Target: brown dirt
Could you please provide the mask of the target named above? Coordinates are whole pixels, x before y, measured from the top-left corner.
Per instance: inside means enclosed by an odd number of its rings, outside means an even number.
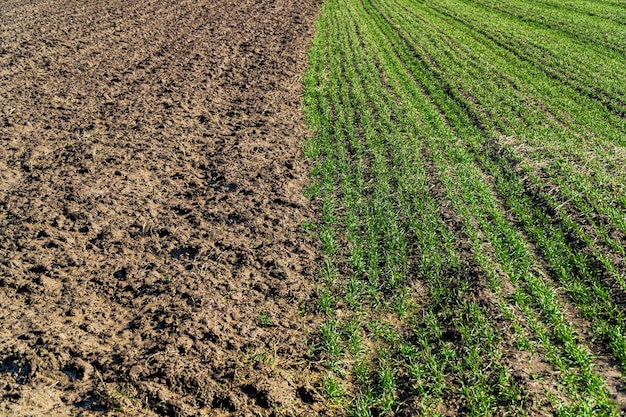
[[[136,415],[313,415],[325,406],[314,388],[315,370],[306,368],[305,330],[315,323],[301,306],[311,297],[317,250],[300,225],[315,215],[301,191],[307,180],[307,169],[300,154],[300,142],[306,134],[300,113],[301,81],[318,1],[246,0],[238,2],[199,0],[8,0],[0,3],[0,324],[0,415],[58,415],[102,413]]]

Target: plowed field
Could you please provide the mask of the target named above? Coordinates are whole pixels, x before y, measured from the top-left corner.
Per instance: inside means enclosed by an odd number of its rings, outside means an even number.
[[[311,295],[317,255],[314,245],[300,227],[314,215],[302,193],[308,171],[300,154],[301,142],[306,135],[301,113],[302,78],[318,5],[316,1],[102,0],[6,0],[0,4],[0,415],[64,415],[106,412],[130,415],[311,414],[323,404],[310,385],[314,372],[303,360],[307,354],[304,335],[312,320],[301,308]]]

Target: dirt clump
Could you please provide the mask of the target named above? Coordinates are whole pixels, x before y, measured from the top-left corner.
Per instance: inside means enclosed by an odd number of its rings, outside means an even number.
[[[312,296],[318,252],[300,225],[315,216],[302,192],[308,173],[299,148],[306,133],[300,110],[301,82],[318,1],[263,0],[234,2],[199,0],[94,0],[11,0],[0,3],[0,306],[0,415],[86,415],[102,413],[136,415],[314,415],[325,407],[311,382],[316,380],[316,370],[307,368],[305,334],[315,320],[300,307]]]

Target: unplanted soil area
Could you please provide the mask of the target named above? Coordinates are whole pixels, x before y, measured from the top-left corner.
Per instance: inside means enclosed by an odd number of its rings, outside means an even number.
[[[309,415],[323,411],[323,402],[315,390],[316,370],[310,368],[305,341],[307,329],[316,324],[304,306],[314,293],[313,280],[318,257],[314,242],[301,228],[315,214],[302,193],[308,174],[299,150],[306,133],[301,114],[301,80],[318,5],[317,1],[269,0],[93,0],[5,0],[0,5],[0,415],[86,415],[103,413],[133,415]]]

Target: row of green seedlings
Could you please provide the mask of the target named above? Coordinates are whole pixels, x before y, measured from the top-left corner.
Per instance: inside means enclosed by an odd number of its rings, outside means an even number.
[[[600,139],[593,142],[594,149],[580,153],[580,145],[574,133],[558,129],[543,115],[544,120],[533,118],[526,120],[533,110],[526,104],[524,95],[519,96],[519,91],[513,88],[507,78],[508,70],[518,66],[495,58],[491,48],[485,50],[485,46],[474,42],[468,42],[467,48],[463,51],[454,50],[454,54],[462,66],[462,70],[470,75],[464,79],[474,80],[481,86],[480,90],[472,92],[474,98],[482,108],[486,107],[507,115],[507,125],[491,126],[488,121],[483,126],[507,135],[522,133],[522,138],[530,137],[545,141],[547,147],[554,143],[562,144],[559,148],[554,150],[553,154],[576,154],[578,160],[590,160],[589,166],[585,173],[580,171],[580,167],[569,164],[568,172],[551,175],[552,186],[548,190],[556,188],[564,190],[560,199],[555,198],[548,192],[543,196],[551,207],[562,213],[565,205],[576,213],[580,213],[578,217],[584,217],[586,223],[592,226],[591,231],[583,229],[576,221],[569,220],[567,216],[563,216],[568,228],[588,247],[594,256],[624,289],[623,276],[616,270],[615,266],[601,249],[624,255],[624,249],[618,240],[610,236],[610,226],[598,221],[597,214],[589,204],[590,201],[600,206],[600,213],[613,212],[609,217],[624,221],[623,211],[615,209],[611,195],[618,199],[618,194],[601,193],[596,185],[590,181],[589,172],[593,173],[594,177],[607,184],[616,183],[613,167],[591,160],[593,152],[599,151],[602,147]],[[450,45],[437,45],[438,50],[450,51]],[[525,120],[519,120],[510,114],[514,113],[525,115]],[[513,97],[509,109],[503,106],[507,101],[507,97]],[[488,68],[491,79],[484,80],[484,74]],[[467,84],[456,87],[469,90],[473,87]],[[484,87],[494,83],[498,83],[498,87],[489,89]],[[498,66],[500,72],[493,69],[494,63],[503,64]],[[530,143],[539,150],[540,143]],[[604,249],[596,243],[599,239],[603,244]],[[600,131],[596,137],[604,138]],[[535,173],[535,183],[540,181]],[[502,75],[503,67],[507,73]],[[523,82],[529,82],[529,76]],[[584,194],[580,190],[584,185]],[[540,157],[545,158],[543,151]],[[463,31],[466,38],[467,31]]]
[[[570,37],[577,42],[585,42],[593,48],[599,45],[603,48],[613,52],[618,56],[626,54],[626,34],[623,29],[623,23],[626,19],[626,8],[607,5],[603,5],[600,9],[596,3],[576,1],[569,7],[563,7],[563,3],[552,0],[545,2],[539,2],[524,0],[508,0],[504,1],[484,0],[480,0],[476,3],[487,9],[492,9],[504,14],[512,16],[515,20],[524,22],[540,29],[546,28],[555,32],[560,36]],[[599,11],[602,16],[597,16]]]
[[[601,321],[597,324],[601,334],[608,338],[616,356],[623,362],[624,348],[624,334],[622,314],[612,300],[611,292],[618,294],[622,291],[613,291],[597,276],[598,263],[593,262],[595,257],[610,275],[611,281],[624,288],[624,277],[615,268],[610,259],[598,250],[587,231],[566,216],[562,216],[560,228],[550,225],[551,219],[538,208],[535,208],[536,213],[534,218],[522,218],[534,239],[547,252],[545,256],[550,258],[562,280],[569,281],[570,277],[561,273],[563,268],[569,270],[569,274],[577,274],[581,276],[570,289],[573,297],[579,299],[584,315],[588,318],[605,317],[610,321],[603,323]],[[503,174],[493,176],[509,178],[499,185],[501,194],[515,196],[523,194],[523,183],[519,180],[521,172],[508,169],[503,171],[499,166],[510,164],[514,158],[491,153],[490,158],[494,160],[492,169],[499,169]],[[549,195],[528,195],[525,200],[529,210],[536,204],[538,196],[545,200],[543,210],[556,210],[557,201],[551,200]],[[489,164],[489,160],[485,157],[491,150],[476,144],[476,154],[484,160],[483,164]],[[578,244],[586,247],[590,250],[584,251],[569,247],[572,236],[579,239]],[[544,235],[551,235],[558,246],[552,250]],[[461,55],[457,62],[464,63],[469,61],[472,65],[472,57]],[[482,81],[477,73],[472,73],[467,79]],[[590,289],[586,287],[591,287],[596,293],[597,299],[589,297]],[[523,131],[525,125],[519,123],[512,128]],[[434,49],[445,50],[446,45],[436,44]],[[466,119],[459,127],[473,126]],[[447,74],[454,73],[448,64],[445,69]],[[524,170],[523,175],[532,178],[532,173]],[[528,210],[519,208],[520,216],[524,215]],[[489,120],[484,120],[483,126],[489,126]],[[491,101],[487,103],[496,107],[497,102]],[[493,142],[487,142],[487,146],[492,146]],[[588,309],[588,303],[595,302]],[[494,79],[497,74],[492,73]],[[449,89],[449,85],[443,87]],[[471,107],[472,103],[466,104]]]
[[[616,278],[620,278],[618,277],[620,276],[616,277]],[[623,251],[623,248],[622,249]]]
[[[433,120],[423,120],[422,122],[426,127],[419,128],[420,122],[415,119],[417,106],[413,102],[409,101],[404,105],[397,109],[395,114],[398,119],[398,110],[403,111],[403,109],[407,109],[404,115],[404,119],[399,119],[398,123],[406,127],[409,133],[415,135],[412,139],[414,142],[420,140],[419,135],[422,136],[422,144],[428,141],[429,136],[438,133],[429,128],[433,124]],[[394,61],[395,57],[393,53],[389,56],[385,56],[383,51],[388,49],[384,47],[387,45],[386,39],[381,39],[379,31],[378,38],[371,43],[365,46],[366,50],[375,51],[377,46],[382,51],[375,57],[383,67],[386,79],[391,79],[394,75],[399,73],[403,70],[401,66],[389,67],[390,63]],[[480,403],[483,407],[491,402],[492,410],[495,403],[512,405],[512,401],[515,397],[508,394],[518,389],[512,384],[501,384],[499,388],[508,387],[501,392],[493,396],[485,395]],[[503,381],[510,381],[505,372],[501,372],[500,375]],[[477,407],[473,410],[481,410],[477,413],[485,413],[490,407],[481,408]],[[369,21],[363,25],[368,28],[372,28],[371,23]],[[394,93],[395,99],[400,98],[396,90]],[[478,390],[476,398],[480,398],[480,390]],[[497,368],[497,363],[502,361],[499,360],[493,363]],[[394,86],[394,82],[389,82],[390,86]],[[481,373],[476,373],[473,375],[478,377]],[[425,113],[418,111],[423,117]],[[418,151],[412,151],[414,155]],[[496,356],[494,354],[490,359]],[[503,366],[501,370],[506,369]],[[416,132],[419,136],[415,136]],[[431,182],[434,179],[430,178]],[[478,404],[477,401],[474,405]]]
[[[588,189],[593,190],[597,190],[597,187],[590,186],[589,184],[588,178],[581,178],[581,175],[578,170],[573,170],[567,173],[568,175],[561,176],[561,178],[572,178],[581,179],[575,183],[578,184],[585,184]],[[598,234],[605,238],[607,245],[614,249],[618,250],[619,253],[623,252],[623,248],[609,236],[605,228],[604,229],[600,224]],[[497,110],[504,110],[503,114],[511,115],[511,109],[502,109],[502,106],[497,106],[498,103],[503,103],[506,97],[498,96],[490,101],[493,103],[497,104],[491,107]],[[598,201],[601,203],[611,201],[605,197],[603,198],[594,198],[600,195],[596,194],[589,197],[592,197],[585,200],[588,201]],[[481,74],[487,73],[491,74],[491,71],[487,71],[486,72],[484,68],[480,68],[476,77],[476,79],[480,80]],[[586,216],[590,217],[590,215],[592,208],[585,206],[581,211],[585,213]],[[576,148],[573,148],[571,142],[567,151],[574,151],[575,153]],[[602,168],[592,170],[598,178],[597,173],[602,171]],[[561,187],[567,192],[573,188],[568,186],[569,187]],[[612,217],[618,218],[623,220],[623,216],[619,216],[618,214]],[[534,137],[541,137],[538,132],[534,132]],[[585,239],[590,240],[590,237],[584,235],[580,237]],[[575,194],[572,198],[578,195],[578,200],[581,201],[580,195],[580,194]],[[575,206],[575,202],[571,204],[567,199],[568,205],[572,205]],[[514,117],[506,117],[510,120],[514,120]],[[470,47],[479,49],[474,44]],[[602,262],[607,264],[606,259],[602,259]],[[474,79],[474,74],[472,74],[472,77],[467,77],[470,79]],[[520,109],[513,109],[517,112],[520,112]],[[498,126],[496,126],[500,132],[502,129]],[[561,154],[565,151],[561,148],[560,152]],[[519,132],[519,127],[520,123],[518,123],[518,127],[516,127]],[[611,183],[610,179],[604,182]],[[559,202],[559,206],[563,206],[563,204]],[[480,82],[483,87],[485,83]],[[523,112],[526,114],[531,112]],[[550,143],[553,141],[548,141],[546,142]],[[606,205],[610,208],[610,204]],[[579,159],[582,159],[579,154]],[[463,57],[459,59],[466,59]],[[445,47],[443,50],[446,51]],[[481,76],[484,78],[484,75]],[[577,172],[578,174],[578,178],[577,177]],[[600,256],[602,258],[600,253],[599,257]],[[610,268],[610,266],[606,266]],[[501,80],[495,80],[500,81]],[[496,96],[496,94],[493,95]],[[511,131],[511,129],[508,130]],[[603,169],[606,170],[606,168]],[[580,228],[577,229],[580,230]]]
[[[603,106],[606,114],[602,124],[606,126],[617,126],[623,128],[626,123],[623,116],[626,109],[626,86],[620,81],[626,74],[623,55],[612,53],[601,45],[595,44],[587,44],[549,29],[538,28],[529,23],[515,17],[465,1],[457,2],[450,0],[428,0],[429,7],[452,20],[465,24],[468,28],[483,34],[502,48],[516,55],[520,61],[533,65],[536,70],[568,86],[587,98],[590,104]],[[622,134],[611,138],[623,145],[626,139]]]
[[[565,3],[558,0],[538,0],[536,4],[554,8],[558,10],[570,11],[585,15],[592,16],[596,18],[618,22],[623,22],[626,17],[626,10],[624,7],[624,3],[620,0],[607,0],[603,1],[587,0],[575,0]]]
[[[327,2],[318,27],[319,34],[311,55],[311,70],[307,77],[308,107],[312,125],[319,133],[309,148],[309,156],[320,159],[316,174],[319,179],[314,193],[322,199],[324,222],[318,230],[328,254],[324,269],[328,286],[321,291],[321,304],[329,319],[322,328],[320,344],[331,372],[326,380],[327,394],[336,397],[355,415],[412,410],[436,413],[437,406],[456,398],[472,415],[484,415],[499,406],[523,412],[524,398],[522,388],[516,385],[498,347],[500,334],[479,305],[467,295],[475,284],[461,264],[453,237],[439,216],[439,202],[432,198],[420,156],[423,143],[414,130],[411,120],[382,82],[379,71],[365,51],[377,51],[377,61],[384,60],[363,10],[349,3]],[[430,291],[422,306],[410,302],[411,289],[406,282],[408,257],[415,256],[413,268]],[[342,380],[351,382],[352,396],[344,396],[345,389],[340,388]],[[351,249],[349,255],[336,246],[343,239]],[[444,336],[460,334],[459,340]],[[391,304],[386,300],[402,300]]]
[[[567,207],[574,205],[587,221],[593,221],[591,213],[597,213],[610,219],[609,226],[624,234],[626,223],[623,213],[626,208],[626,202],[623,190],[617,185],[624,183],[626,175],[622,161],[624,156],[623,145],[626,121],[612,114],[600,104],[589,99],[573,88],[563,84],[561,80],[552,78],[538,69],[542,65],[539,53],[531,63],[518,58],[523,48],[512,52],[504,49],[491,39],[499,27],[487,31],[482,24],[468,18],[489,20],[493,16],[463,14],[454,19],[440,13],[440,17],[432,16],[441,25],[446,25],[446,33],[453,36],[467,46],[465,55],[472,54],[471,66],[478,75],[480,89],[474,92],[466,79],[463,88],[468,88],[468,93],[483,103],[483,108],[490,109],[490,118],[496,120],[496,127],[507,136],[517,135],[520,141],[527,142],[528,147],[535,150],[534,163],[540,169],[547,166],[546,176],[567,194],[563,196]],[[613,76],[612,72],[597,73],[596,78],[609,78]],[[524,34],[524,27],[517,27],[517,35]],[[544,106],[549,114],[537,110]],[[464,59],[457,53],[451,53],[459,59]],[[463,34],[470,35],[468,39],[460,38]],[[575,46],[570,45],[561,49],[568,50]],[[443,51],[455,50],[453,45]],[[528,103],[534,97],[538,103]],[[435,14],[432,10],[426,9],[426,13]],[[532,32],[525,36],[530,37],[536,36]],[[491,80],[485,80],[485,75],[489,75]],[[469,48],[478,47],[473,53]],[[513,122],[517,122],[517,126],[509,126]],[[614,242],[608,242],[614,246],[620,246]],[[483,97],[478,96],[483,90]],[[442,51],[439,56],[447,54]]]
[[[437,98],[437,94],[444,96],[443,92],[444,92],[450,89],[445,86],[438,85],[434,87],[433,86],[433,90],[431,90],[433,99],[435,100]],[[453,126],[456,125],[458,129],[462,129],[463,126],[468,126],[466,125],[472,126],[471,120],[463,120],[462,118],[458,120],[461,123],[457,123],[455,124],[453,120],[451,123]],[[526,206],[521,206],[521,209],[520,209],[518,214],[522,216],[526,214],[526,217],[528,217],[527,211],[533,208],[531,207],[527,207],[531,205],[529,204],[524,205]],[[563,243],[558,241],[549,241],[546,246],[551,245],[549,244],[556,245]],[[570,349],[570,350],[575,357],[579,354],[578,351],[580,349]],[[590,363],[588,358],[584,360],[583,361],[582,366],[588,366]],[[411,22],[402,27],[415,27],[415,22]],[[446,114],[449,120],[451,114],[454,114],[454,112],[450,112],[447,108],[446,110],[448,110]],[[424,69],[420,70],[421,69],[417,69],[414,73],[413,75],[417,75],[415,73],[425,72],[424,71]],[[462,114],[464,113],[462,108],[457,108],[456,111]],[[478,209],[481,207],[486,207],[489,205],[487,204],[479,204]],[[519,192],[519,186],[515,188],[513,188],[514,192]],[[614,339],[619,343],[620,339],[621,338],[617,337]],[[406,16],[406,12],[398,15],[399,16]],[[394,27],[399,27],[400,25],[395,22],[393,23],[395,23]],[[489,222],[485,223],[485,227],[489,227]],[[506,189],[506,187],[501,187],[500,193],[501,192],[506,190],[502,190],[502,188]],[[478,136],[478,132],[474,132],[474,136]],[[595,382],[596,380],[596,386],[599,381],[596,377]],[[408,62],[405,62],[406,66],[410,66]],[[483,165],[484,167],[485,163],[490,161],[483,161]],[[559,314],[557,313],[551,315],[555,316],[554,315],[558,316]],[[405,36],[411,36],[411,34],[405,34]],[[528,265],[532,265],[532,261],[528,263]],[[621,349],[615,349],[618,353]],[[571,339],[570,335],[565,338]],[[414,31],[411,33],[418,33],[418,31]],[[583,290],[582,289],[579,284],[579,290]],[[388,10],[385,10],[385,13],[389,13]],[[423,47],[423,43],[418,46]],[[535,213],[535,215],[540,215],[540,213]],[[537,233],[542,228],[538,228]],[[525,201],[527,202],[525,203],[533,203],[531,202]],[[508,184],[504,183],[507,185],[511,185],[510,183]],[[566,259],[567,262],[570,259]],[[588,299],[584,301],[590,301]],[[411,24],[410,23],[414,24],[411,26]],[[563,259],[559,259],[557,260],[561,260]],[[464,137],[466,137],[465,134]],[[413,52],[415,51],[410,51]],[[411,59],[410,57],[409,60]],[[449,122],[450,124],[450,119]],[[548,311],[550,310],[549,308]],[[561,327],[556,327],[559,328]],[[565,332],[568,333],[570,332]],[[584,364],[586,363],[587,365]],[[585,381],[580,381],[583,382]]]

